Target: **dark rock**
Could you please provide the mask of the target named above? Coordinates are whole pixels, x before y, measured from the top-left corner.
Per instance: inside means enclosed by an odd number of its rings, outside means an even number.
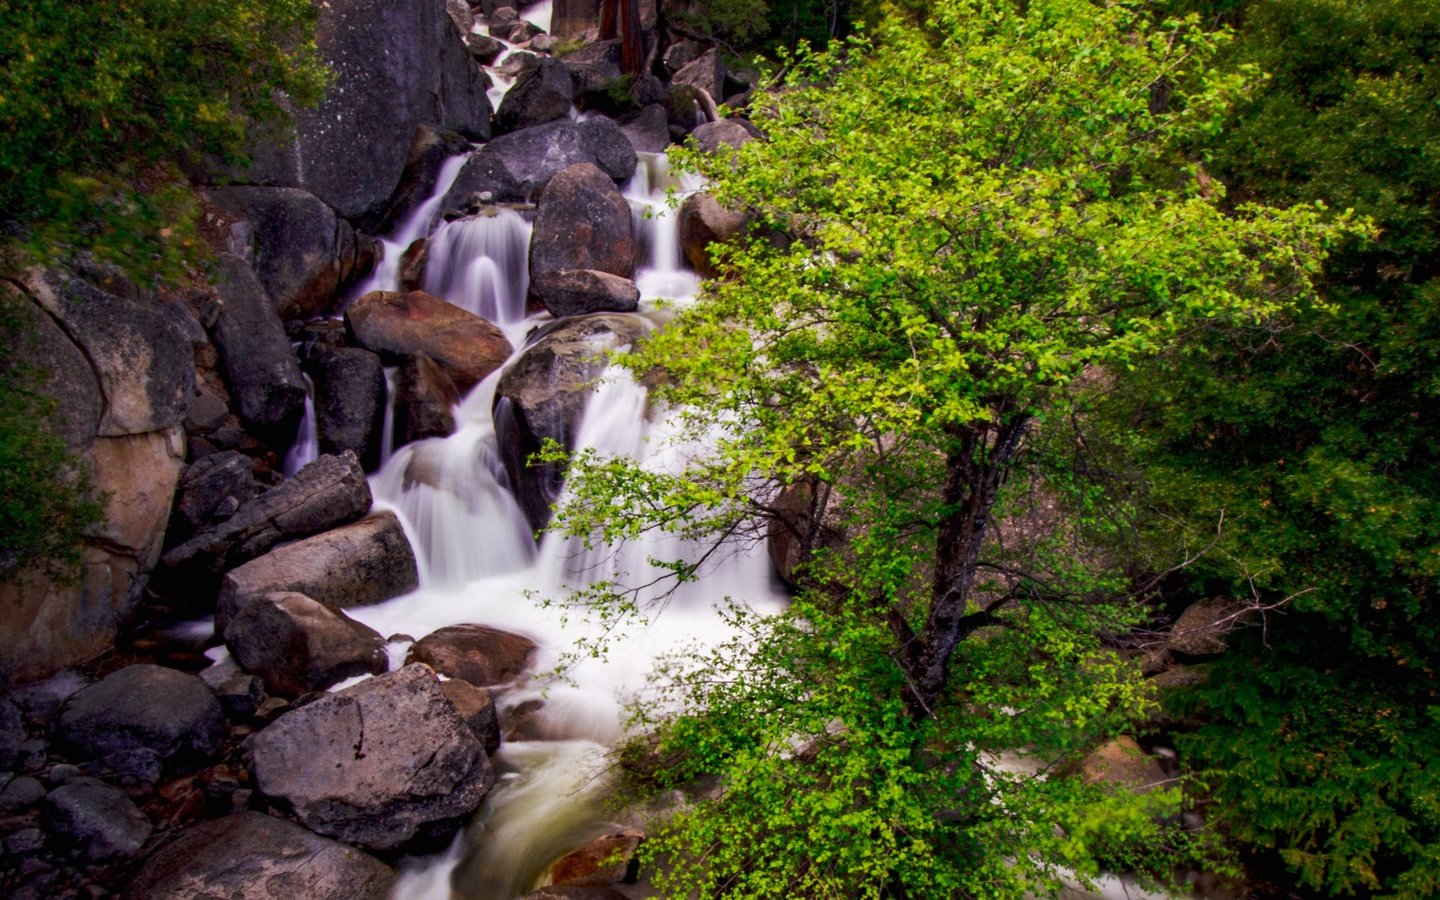
[[[28,776],[20,776],[12,779],[0,793],[0,812],[20,812],[32,806],[45,797],[46,789],[38,779]]]
[[[844,547],[847,540],[842,519],[830,502],[832,497],[831,487],[817,480],[802,480],[785,486],[773,502],[767,537],[767,551],[778,575],[791,588],[812,586],[816,584],[812,573],[806,572],[805,568],[817,550],[833,551]]]
[[[395,875],[392,867],[349,846],[319,836],[287,820],[254,812],[244,812],[205,822],[188,829],[150,856],[131,882],[126,895],[151,900],[300,900],[388,900]]]
[[[61,709],[56,724],[57,738],[72,757],[86,761],[133,749],[149,749],[167,761],[186,763],[213,756],[219,749],[225,733],[225,719],[220,704],[205,683],[193,675],[155,665],[139,664],[122,669],[73,695]]]
[[[679,237],[682,250],[687,262],[703,277],[714,278],[719,274],[710,258],[710,245],[717,243],[728,243],[743,235],[748,224],[748,218],[743,213],[726,210],[707,192],[699,192],[686,198],[679,210]]]
[[[726,72],[724,64],[717,49],[712,48],[697,58],[687,63],[676,72],[672,79],[672,84],[685,85],[706,91],[712,98],[718,100],[723,98]]]
[[[144,846],[154,828],[150,821],[121,790],[104,784],[69,784],[56,789],[47,796],[42,805],[42,819],[47,829],[56,837],[83,847],[87,859],[94,861],[133,856]]]
[[[636,851],[645,838],[644,833],[633,829],[623,829],[600,837],[561,858],[550,866],[548,874],[554,885],[599,886],[635,881]]]
[[[12,284],[0,282],[0,301],[23,319],[14,333],[20,336],[15,346],[8,349],[15,359],[41,363],[48,374],[44,391],[56,401],[56,409],[63,414],[50,417],[47,423],[50,430],[73,450],[86,448],[97,434],[104,409],[104,402],[97,373],[79,347],[69,338],[53,316]],[[8,376],[8,361],[0,361],[0,374]]]
[[[706,123],[693,129],[692,137],[697,147],[705,153],[716,154],[723,147],[736,149],[756,139],[754,134],[737,120],[732,118]]]
[[[407,248],[402,256],[400,267],[400,284],[403,291],[410,292],[419,290],[423,284],[429,252],[429,239],[421,238],[416,240]]]
[[[475,59],[482,65],[492,65],[504,51],[504,44],[499,40],[491,36],[472,33],[465,37],[467,48]]]
[[[22,828],[10,834],[4,839],[4,848],[6,853],[18,857],[31,857],[41,852],[44,848],[46,841],[46,836],[41,828]]]
[[[224,578],[216,608],[216,626],[218,633],[225,633],[233,616],[255,597],[278,592],[299,592],[334,610],[379,603],[414,590],[419,584],[414,553],[394,513],[382,512],[345,526],[277,548],[229,572]]]
[[[1168,648],[1171,652],[1193,657],[1202,657],[1223,653],[1227,648],[1225,637],[1252,614],[1248,614],[1244,605],[1222,598],[1214,598],[1200,601],[1186,608],[1176,620],[1170,631]]]
[[[374,291],[356,300],[344,313],[347,327],[358,344],[396,362],[421,353],[431,358],[452,380],[459,390],[467,391],[502,364],[512,352],[509,341],[494,324],[459,307],[420,291],[405,293]]]
[[[415,131],[400,181],[381,214],[374,223],[374,232],[383,234],[391,232],[433,193],[444,163],[452,157],[469,151],[470,143],[456,132],[441,130],[429,124],[422,124]]]
[[[230,254],[219,254],[216,287],[223,305],[209,333],[219,353],[226,381],[237,403],[239,413],[250,425],[265,429],[292,429],[302,410],[306,393],[299,366],[274,305],[255,274],[246,262]]]
[[[425,663],[442,675],[467,682],[478,687],[496,686],[512,681],[525,672],[530,664],[537,646],[529,638],[481,625],[462,624],[442,628],[416,642],[406,656],[406,663]]]
[[[16,764],[19,754],[19,746],[27,737],[23,716],[19,708],[8,699],[0,698],[0,770],[9,770]]]
[[[633,276],[637,252],[632,213],[628,203],[610,178],[593,164],[581,163],[564,170],[551,179],[540,199],[530,249],[530,269],[532,281],[543,273],[583,269],[596,270],[629,279]]]
[[[688,85],[672,84],[668,99],[665,104],[673,136],[682,137],[707,120],[702,117],[698,93],[695,88]]]
[[[638,108],[654,105],[664,106],[669,97],[670,89],[666,83],[654,75],[647,73],[642,73],[634,79],[629,90],[629,98],[632,104]]]
[[[537,531],[548,522],[552,503],[559,497],[564,472],[555,464],[530,465],[528,461],[549,438],[570,450],[595,380],[608,364],[607,352],[636,342],[648,332],[648,324],[636,315],[604,314],[562,320],[543,328],[520,357],[506,369],[497,386],[494,413],[502,461],[529,522]]]
[[[213,525],[230,517],[245,503],[255,498],[257,488],[253,474],[251,458],[238,452],[226,451],[211,454],[197,461],[188,468],[180,479],[170,531],[187,537],[203,527]]]
[[[241,668],[262,678],[268,692],[294,696],[324,689],[354,675],[383,673],[388,667],[384,639],[372,629],[299,593],[276,593],[253,598],[231,618],[223,637]]]
[[[504,134],[567,117],[573,100],[573,86],[570,73],[561,61],[544,57],[535,68],[522,74],[506,93],[493,119],[496,134]]]
[[[264,553],[282,541],[303,537],[357,519],[370,509],[372,498],[363,468],[353,454],[318,457],[285,483],[244,504],[228,519],[204,531],[165,554],[163,564],[180,576],[200,572],[212,576]]]
[[[408,666],[399,671],[371,679],[287,713],[253,738],[254,772],[261,792],[286,801],[303,823],[316,832],[370,848],[393,851],[418,837],[444,841],[478,806],[495,779],[482,745],[446,698],[433,674],[423,666]]]
[[[564,119],[498,137],[481,148],[466,164],[442,204],[447,209],[461,208],[473,194],[489,192],[493,203],[532,202],[555,174],[576,163],[593,163],[615,182],[622,182],[634,174],[637,162],[635,152],[630,142],[615,123],[605,118],[594,118],[580,124]]]
[[[695,51],[693,42],[686,40],[682,40],[673,44],[666,49],[662,57],[662,62],[664,66],[672,75],[678,72],[695,59],[697,55]]]
[[[381,436],[386,402],[386,383],[383,365],[378,354],[362,348],[346,347],[322,353],[311,363],[311,374],[315,389],[315,418],[320,452],[324,454],[342,454],[348,451],[357,456],[366,470],[373,470],[379,466]]]
[[[44,774],[44,780],[53,787],[64,783],[71,778],[79,777],[84,774],[78,765],[67,763],[60,763],[50,767]]]
[[[214,689],[227,715],[232,721],[243,722],[254,716],[267,697],[262,680],[252,675],[236,674],[220,682]]]
[[[457,31],[463,36],[470,35],[475,25],[475,16],[466,0],[446,0],[446,11]]]
[[[39,772],[46,764],[48,753],[48,743],[42,738],[29,738],[20,742],[17,746],[16,770],[31,773]]]
[[[164,759],[154,751],[147,748],[135,748],[114,753],[97,760],[84,764],[81,768],[85,775],[110,778],[129,779],[137,783],[157,784],[163,776]]]
[[[393,446],[397,448],[414,441],[432,437],[446,437],[456,428],[452,407],[460,401],[461,394],[447,374],[426,355],[418,353],[400,368],[396,377],[395,386]]]
[[[645,106],[640,112],[621,120],[620,129],[637,152],[665,152],[671,144],[671,136],[667,111],[662,103],[653,103]]]
[[[500,747],[501,735],[498,717],[493,697],[488,690],[457,679],[451,679],[441,683],[442,690],[463,720],[480,741],[487,754],[493,754]]]
[[[603,272],[581,269],[538,273],[530,290],[540,298],[549,312],[557,319],[600,312],[632,312],[638,308],[640,292],[632,280]]]
[[[621,68],[621,40],[614,39],[592,43],[563,58],[563,65],[570,74],[574,87],[575,104],[583,110],[598,110],[606,112],[622,111],[621,106],[628,106],[628,91],[633,81],[625,77]]]

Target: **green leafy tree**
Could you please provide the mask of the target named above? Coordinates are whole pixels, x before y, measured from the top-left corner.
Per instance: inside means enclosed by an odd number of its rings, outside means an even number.
[[[573,499],[558,519],[571,533],[623,540],[658,527],[693,539],[792,528],[809,552],[797,577],[805,587],[787,615],[761,623],[735,611],[751,638],[679,667],[664,684],[677,715],[642,718],[657,734],[667,780],[716,773],[724,795],[680,813],[650,847],[673,860],[665,887],[676,896],[1011,896],[1055,889],[1063,866],[1091,875],[1103,864],[1155,864],[1184,837],[1157,835],[1151,814],[1170,797],[1127,798],[1068,778],[1033,777],[996,764],[998,753],[1023,750],[1048,763],[1072,758],[1130,723],[1146,706],[1136,667],[1103,647],[1101,636],[1138,620],[1122,574],[1097,554],[1077,554],[1120,525],[1102,487],[1075,470],[1075,445],[1064,430],[1084,381],[1125,378],[1134,366],[1207,329],[1257,321],[1308,299],[1326,247],[1343,230],[1318,209],[1224,208],[1175,150],[1216,128],[1243,78],[1217,75],[1208,64],[1223,40],[1189,19],[1155,23],[1143,4],[1052,0],[953,0],[931,6],[923,26],[897,16],[867,40],[795,60],[793,85],[753,104],[766,138],[723,157],[686,156],[713,184],[719,201],[750,216],[753,238],[718,253],[722,276],[627,363],[638,371],[661,370],[655,390],[712,448],[675,474],[589,457],[571,472]],[[634,611],[635,593],[586,596],[613,615]],[[689,562],[666,563],[682,581],[695,573]]]
[[[1180,601],[1223,594],[1294,602],[1262,632],[1242,636],[1203,689],[1178,696],[1176,705],[1203,723],[1184,746],[1215,785],[1219,813],[1235,836],[1278,857],[1312,891],[1422,897],[1440,895],[1440,804],[1435,749],[1440,743],[1440,635],[1435,616],[1440,559],[1440,80],[1440,6],[1402,0],[1266,2],[1242,4],[1241,35],[1230,57],[1262,66],[1271,77],[1233,113],[1232,126],[1214,146],[1214,173],[1232,185],[1232,194],[1288,204],[1322,201],[1366,213],[1379,227],[1379,236],[1336,253],[1326,266],[1322,303],[1305,304],[1264,328],[1210,333],[1144,374],[1140,389],[1120,396],[1130,456],[1145,463],[1149,482],[1170,516],[1152,521],[1161,547],[1212,529],[1223,511],[1226,526],[1214,553],[1171,585]]]

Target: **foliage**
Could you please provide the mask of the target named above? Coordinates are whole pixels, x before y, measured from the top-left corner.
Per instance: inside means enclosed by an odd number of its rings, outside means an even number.
[[[897,16],[866,41],[793,59],[794,84],[753,104],[767,139],[722,156],[684,158],[713,182],[719,201],[750,216],[751,238],[716,254],[723,276],[630,359],[635,370],[663,369],[654,393],[714,448],[674,473],[589,457],[571,475],[573,498],[557,521],[573,534],[628,538],[656,528],[690,537],[763,535],[765,527],[832,532],[842,539],[810,543],[800,602],[780,620],[756,626],[756,650],[676,673],[681,716],[658,721],[662,742],[726,785],[721,801],[680,816],[654,847],[680,859],[671,891],[746,896],[1015,896],[1025,885],[1052,886],[1058,864],[1093,873],[1099,859],[1123,857],[1138,835],[1163,848],[1141,799],[1116,796],[1097,814],[1095,793],[1064,779],[998,776],[981,753],[1029,747],[1049,762],[1081,753],[1144,710],[1132,665],[1103,651],[1097,635],[1137,621],[1118,574],[1101,558],[1075,558],[1076,536],[1123,526],[1103,487],[1079,476],[1064,436],[1076,391],[1086,378],[1123,378],[1132,367],[1208,328],[1262,320],[1307,298],[1328,244],[1346,229],[1317,208],[1223,207],[1174,149],[1214,130],[1244,78],[1218,75],[1207,64],[1223,40],[1185,19],[1151,28],[1146,5],[1075,0],[953,0],[933,6],[923,28]],[[1177,87],[1168,104],[1158,100],[1160,84]]]
[[[1440,894],[1440,822],[1433,752],[1440,734],[1435,597],[1440,556],[1440,246],[1440,7],[1403,0],[1264,2],[1244,8],[1244,36],[1232,55],[1262,64],[1272,76],[1236,113],[1224,139],[1214,143],[1215,169],[1239,195],[1286,203],[1322,200],[1371,215],[1380,228],[1377,240],[1348,247],[1327,265],[1325,303],[1303,306],[1267,328],[1209,335],[1145,374],[1144,388],[1120,399],[1132,457],[1146,462],[1150,481],[1182,532],[1210,531],[1223,510],[1227,526],[1214,555],[1174,585],[1178,601],[1233,592],[1271,602],[1296,594],[1291,612],[1226,660],[1207,689],[1180,702],[1205,725],[1189,739],[1188,751],[1207,765],[1234,833],[1257,846],[1275,849],[1307,888],[1331,893],[1374,892],[1416,897]],[[1178,529],[1165,526],[1154,540],[1173,545]]]
[[[52,0],[0,0],[0,174],[0,206],[8,220],[7,265],[19,264],[15,254],[47,262],[84,247],[138,275],[175,275],[200,249],[194,234],[195,205],[178,165],[195,163],[206,154],[235,160],[253,121],[280,118],[282,94],[301,104],[315,100],[325,79],[309,29],[316,13],[309,0],[220,0],[203,3],[162,0],[78,4]]]

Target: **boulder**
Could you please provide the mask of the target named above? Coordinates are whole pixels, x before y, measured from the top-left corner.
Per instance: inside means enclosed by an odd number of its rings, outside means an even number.
[[[628,279],[633,276],[638,249],[630,206],[612,180],[595,165],[581,163],[565,169],[551,179],[539,201],[530,250],[530,270],[532,282],[542,274],[567,270],[595,270]]]
[[[183,464],[185,441],[182,427],[177,424],[162,431],[116,437],[103,437],[95,439],[90,452],[91,471],[96,489],[107,492],[103,522],[90,531],[90,538],[100,541],[107,549],[137,563],[138,573],[150,571],[159,558],[175,492]],[[138,584],[132,587],[138,598]]]
[[[420,290],[424,282],[426,267],[428,262],[430,242],[428,238],[420,238],[411,243],[403,253],[400,264],[400,284],[402,291],[409,292]]]
[[[817,551],[834,551],[842,549],[847,542],[843,519],[833,504],[831,487],[817,479],[805,479],[785,486],[771,503],[772,510],[767,531],[767,550],[776,572],[784,583],[791,588],[811,587],[817,584],[815,574],[804,570]]]
[[[609,273],[586,269],[540,272],[531,285],[531,291],[540,298],[549,312],[557,319],[567,317],[602,312],[634,312],[638,307],[640,292],[633,281]]]
[[[568,117],[572,103],[574,88],[569,70],[560,60],[547,57],[540,60],[536,67],[520,75],[514,84],[506,93],[494,118],[494,128],[499,135]]]
[[[153,830],[151,822],[120,789],[100,783],[72,783],[56,788],[45,799],[42,805],[42,822],[52,835],[83,848],[85,856],[90,862],[133,856],[141,850]]]
[[[0,698],[0,771],[8,771],[13,769],[20,755],[19,745],[28,738],[22,713],[16,705],[8,699]]]
[[[629,101],[627,94],[631,81],[625,78],[621,68],[621,40],[614,39],[592,43],[564,57],[563,64],[570,74],[574,87],[574,101],[581,110],[597,110],[609,113],[626,111]]]
[[[432,125],[422,124],[416,129],[399,183],[375,223],[375,232],[381,234],[390,233],[433,194],[442,168],[447,160],[470,150],[469,142],[455,132],[441,130]]]
[[[401,366],[396,376],[395,383],[393,446],[397,448],[411,442],[428,438],[448,436],[456,428],[452,409],[461,399],[460,393],[448,375],[426,355],[418,354]]]
[[[602,886],[634,881],[636,877],[636,851],[645,838],[644,833],[634,829],[621,829],[600,837],[554,862],[548,869],[548,875],[553,885]]]
[[[540,530],[549,520],[552,503],[558,498],[563,480],[563,471],[554,463],[531,465],[528,460],[549,439],[571,449],[595,380],[608,364],[607,352],[639,341],[648,331],[648,323],[636,315],[602,314],[561,320],[542,328],[519,358],[507,368],[497,384],[494,413],[501,458],[520,504],[534,530]]]
[[[718,277],[719,273],[711,261],[710,246],[716,243],[729,243],[743,234],[749,221],[744,213],[726,210],[707,192],[699,192],[686,198],[679,210],[679,239],[685,259],[698,273],[707,278]]]
[[[367,253],[349,223],[319,198],[295,188],[245,186],[208,188],[205,195],[232,221],[230,250],[250,263],[281,319],[295,319],[328,311],[339,289],[364,274]]]
[[[656,153],[667,151],[671,144],[671,136],[667,111],[662,103],[650,103],[639,112],[620,121],[620,129],[636,151]]]
[[[219,353],[222,370],[241,417],[249,424],[263,430],[292,431],[303,409],[306,391],[297,360],[276,310],[257,277],[246,261],[230,254],[219,254],[215,287],[221,299],[221,308],[209,333]]]
[[[127,896],[152,900],[297,900],[388,900],[395,877],[395,870],[381,861],[351,847],[317,835],[285,819],[254,812],[243,812],[189,827],[149,857],[128,886]]]
[[[302,823],[315,832],[368,848],[394,851],[419,837],[427,843],[446,840],[479,805],[494,782],[494,774],[480,742],[446,698],[433,672],[422,666],[408,666],[398,671],[371,679],[288,712],[252,738],[255,781],[263,794],[286,801]]]
[[[357,675],[384,673],[388,667],[384,638],[374,630],[299,593],[284,592],[254,597],[231,618],[223,636],[234,658],[245,671],[259,676],[270,693],[292,696],[325,689],[338,682]]]
[[[311,364],[311,374],[315,389],[315,420],[320,452],[324,454],[342,454],[348,452],[358,457],[366,470],[373,470],[379,466],[381,437],[387,398],[387,389],[383,364],[376,353],[360,348],[346,347],[320,353]]]
[[[1174,782],[1166,774],[1157,759],[1149,754],[1132,738],[1123,735],[1094,750],[1082,760],[1079,766],[1080,776],[1085,782],[1115,785],[1137,793],[1144,793],[1160,787],[1173,786]]]
[[[231,517],[242,505],[255,497],[257,488],[253,473],[253,464],[250,457],[234,451],[212,453],[198,460],[186,469],[179,482],[169,533],[186,538],[203,528],[214,525]]]
[[[756,139],[755,135],[735,118],[730,118],[706,123],[694,128],[691,134],[696,146],[705,153],[716,154],[723,147],[738,149],[745,144]]]
[[[493,64],[505,50],[505,44],[492,36],[472,33],[465,37],[467,48],[475,60],[483,66],[488,66]]]
[[[0,303],[20,317],[16,332],[17,342],[10,350],[14,358],[40,365],[47,374],[43,391],[55,400],[58,415],[52,416],[47,424],[51,432],[64,441],[71,450],[83,450],[87,448],[98,432],[105,405],[98,374],[82,350],[62,329],[58,312],[51,314],[9,282],[0,282]],[[9,377],[9,360],[0,360],[0,376]],[[57,297],[50,307],[54,310],[59,303]]]
[[[441,688],[461,717],[475,734],[488,754],[493,754],[500,747],[501,735],[498,716],[493,697],[488,690],[473,685],[466,681],[455,679],[442,681]]]
[[[419,291],[404,293],[374,291],[356,300],[345,312],[346,327],[358,344],[396,363],[407,357],[423,353],[436,363],[462,392],[467,391],[507,360],[512,351],[511,345],[501,330],[486,320],[439,298]]]
[[[634,174],[638,160],[630,142],[615,123],[605,118],[594,118],[579,124],[566,119],[507,134],[488,143],[469,159],[443,202],[445,209],[462,208],[474,194],[489,194],[488,202],[532,202],[555,174],[574,164],[591,162],[618,184]]]
[[[717,49],[711,48],[676,71],[672,79],[672,84],[683,85],[706,91],[712,99],[719,100],[725,96],[724,91],[726,70],[722,59]]]
[[[226,725],[221,705],[203,681],[192,675],[149,663],[125,667],[72,695],[61,708],[55,723],[56,739],[68,754],[79,760],[101,759],[124,751],[146,749],[175,764],[193,763],[214,756],[225,737]]]
[[[599,20],[600,0],[554,0],[551,13],[550,33],[559,38],[569,38],[577,36],[589,29],[596,27]]]
[[[1213,598],[1198,602],[1186,608],[1176,620],[1171,629],[1168,645],[1169,651],[1186,656],[1208,656],[1222,653],[1228,648],[1224,638],[1247,617],[1244,605],[1222,598]]]
[[[446,11],[457,31],[462,35],[470,35],[476,23],[474,14],[469,3],[464,0],[446,0]]]
[[[445,677],[461,680],[478,687],[498,686],[513,681],[529,668],[537,647],[533,641],[525,637],[485,626],[473,624],[462,624],[441,628],[413,644],[406,657],[406,663],[424,663]]]
[[[211,577],[261,555],[282,541],[305,537],[357,519],[368,511],[373,499],[363,470],[353,452],[335,456],[322,456],[305,466],[288,481],[241,505],[233,515],[166,553],[162,563],[180,578],[203,573]]]
[[[345,526],[279,547],[227,573],[223,580],[216,607],[216,629],[224,635],[233,617],[253,598],[276,592],[299,592],[335,610],[375,604],[415,590],[419,583],[415,555],[394,513],[382,512]]]

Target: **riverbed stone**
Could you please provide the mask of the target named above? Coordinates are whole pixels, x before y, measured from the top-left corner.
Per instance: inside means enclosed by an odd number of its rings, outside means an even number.
[[[378,469],[387,391],[383,364],[378,354],[362,348],[344,347],[320,353],[310,365],[315,391],[315,420],[320,452],[324,454],[342,454],[348,451],[357,456],[365,470]]]
[[[151,822],[120,789],[100,783],[73,783],[59,787],[49,793],[42,804],[42,819],[48,831],[62,840],[80,846],[89,860],[96,861],[133,856],[141,850],[153,830]]]
[[[717,48],[711,48],[676,71],[672,79],[673,84],[686,85],[705,91],[717,102],[724,98],[724,87],[726,71],[723,60]]]
[[[423,352],[412,357],[396,372],[395,385],[393,446],[397,448],[422,439],[448,436],[455,428],[453,408],[461,399],[461,393],[447,374]]]
[[[711,245],[718,243],[731,243],[744,234],[749,219],[744,213],[724,209],[709,192],[699,192],[686,198],[679,210],[679,239],[685,259],[702,277],[715,278],[720,274],[711,259]]]
[[[412,665],[317,700],[285,714],[254,737],[252,745],[256,782],[265,795],[286,801],[303,824],[318,833],[375,850],[396,850],[419,837],[429,842],[446,840],[479,805],[495,780],[483,746],[446,698],[433,672],[424,666]]]
[[[225,736],[226,720],[220,704],[206,684],[194,675],[152,664],[138,664],[123,668],[72,695],[60,709],[55,726],[57,740],[70,756],[79,760],[99,759],[128,750],[147,749],[173,764],[195,763],[213,756],[219,749]]]
[[[225,521],[256,495],[257,487],[253,473],[253,462],[250,457],[235,451],[220,451],[201,458],[188,467],[180,478],[169,533],[187,539],[198,530]]]
[[[577,163],[592,163],[618,184],[636,173],[637,155],[629,140],[616,124],[607,118],[599,117],[580,123],[565,119],[503,135],[486,144],[468,160],[443,202],[445,209],[463,208],[474,194],[488,195],[485,202],[502,203],[532,203],[557,173]]]
[[[498,327],[481,317],[432,295],[419,291],[403,292],[373,291],[356,300],[344,313],[347,329],[359,345],[376,352],[389,361],[399,363],[409,356],[422,353],[431,358],[463,393],[505,363],[512,351],[510,343]]]
[[[225,574],[216,606],[216,629],[223,635],[234,617],[251,599],[276,592],[298,592],[332,609],[340,610],[379,603],[418,588],[418,571],[414,552],[394,512],[375,513],[357,522],[281,546]]]
[[[540,298],[548,311],[557,319],[600,312],[634,312],[638,307],[640,292],[632,280],[605,272],[587,269],[569,269],[539,273],[531,285],[531,291]]]
[[[645,838],[644,832],[629,828],[617,830],[592,840],[584,846],[563,856],[549,867],[548,874],[554,885],[601,886],[635,881],[636,851]]]
[[[553,177],[540,197],[530,249],[530,272],[533,281],[543,274],[569,270],[595,270],[628,279],[633,277],[638,249],[630,206],[612,180],[594,164],[580,163],[563,170]]]
[[[407,664],[417,662],[426,664],[442,675],[467,682],[478,687],[496,686],[512,681],[527,670],[538,646],[529,638],[486,626],[474,624],[461,624],[442,628],[426,636],[411,646],[406,658]]]
[[[461,717],[476,735],[488,754],[493,754],[500,747],[501,735],[496,706],[492,695],[488,690],[454,678],[441,682],[442,689]]]
[[[255,812],[243,812],[191,826],[149,857],[128,886],[128,896],[153,900],[388,900],[396,872],[387,864],[352,847],[317,835],[288,820]]]
[[[755,140],[755,136],[736,119],[721,119],[695,127],[691,134],[696,145],[701,151],[711,154],[721,152],[721,148],[738,149],[751,141]]]
[[[493,119],[495,132],[500,135],[567,117],[572,103],[574,88],[570,73],[560,60],[546,57],[540,60],[536,67],[520,75],[514,84],[506,93]]]
[[[254,598],[231,619],[224,633],[224,639],[241,668],[260,677],[269,692],[292,696],[325,689],[338,682],[357,675],[384,673],[388,667],[384,638],[374,630],[297,592],[279,592]]]

